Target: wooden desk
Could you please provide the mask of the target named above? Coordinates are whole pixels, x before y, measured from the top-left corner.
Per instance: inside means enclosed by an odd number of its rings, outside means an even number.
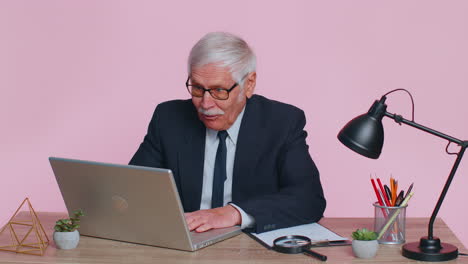
[[[52,240],[53,226],[56,220],[65,217],[64,213],[38,213],[39,217],[51,240],[44,256],[36,256],[4,252],[0,252],[0,263],[113,263],[162,263],[166,264],[179,263],[201,263],[205,264],[250,263],[280,264],[289,263],[324,263],[301,254],[295,255],[282,254],[266,249],[246,235],[242,234],[233,238],[223,241],[195,252],[188,252],[100,239],[82,236],[78,248],[71,250],[57,250]],[[400,252],[401,245],[381,245],[376,258],[368,260],[358,259],[354,257],[350,246],[316,248],[317,251],[328,256],[328,263],[414,263],[418,262],[403,257]],[[349,237],[353,230],[363,227],[373,228],[373,218],[325,218],[319,222],[341,235]],[[407,241],[418,241],[421,236],[427,234],[427,218],[407,218],[406,235]],[[443,239],[442,241],[456,245],[460,252],[468,252],[447,226],[441,219],[437,219],[434,226],[434,233]],[[461,256],[456,260],[443,263],[468,263],[468,257]]]

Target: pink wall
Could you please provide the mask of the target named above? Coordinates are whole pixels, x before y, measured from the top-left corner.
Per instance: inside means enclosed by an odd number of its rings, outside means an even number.
[[[188,97],[184,84],[186,76],[186,58],[190,48],[204,33],[217,30],[231,31],[244,37],[256,50],[259,62],[257,93],[296,105],[305,110],[308,121],[310,151],[320,170],[328,204],[326,216],[333,217],[373,216],[371,204],[375,199],[369,180],[370,172],[388,180],[390,173],[399,179],[400,187],[415,183],[415,195],[408,210],[408,216],[429,216],[454,159],[444,153],[446,142],[417,130],[385,120],[386,142],[380,160],[370,160],[353,153],[337,141],[336,134],[348,120],[367,110],[373,101],[392,88],[404,87],[414,94],[416,106],[416,121],[461,139],[468,139],[468,131],[466,99],[468,95],[468,3],[464,1],[237,1],[152,1],[12,1],[0,1],[0,171],[2,187],[0,194],[0,221],[4,222],[24,197],[29,196],[38,211],[64,211],[64,205],[47,159],[50,155],[118,163],[127,163],[145,134],[147,125],[156,104],[171,99]],[[467,212],[468,158],[464,158],[440,214],[466,246],[468,246]],[[389,110],[410,117],[410,100],[402,93],[391,95],[388,100]]]

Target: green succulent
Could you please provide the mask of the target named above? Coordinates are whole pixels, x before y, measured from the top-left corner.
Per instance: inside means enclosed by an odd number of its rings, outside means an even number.
[[[73,212],[73,217],[72,217],[68,219],[61,219],[57,221],[56,222],[56,226],[55,224],[54,230],[58,232],[72,232],[79,228],[80,227],[79,222],[80,224],[80,217],[85,215],[81,209]]]
[[[369,230],[365,228],[361,228],[363,229],[358,229],[354,232],[352,234],[352,238],[355,240],[363,240],[367,241],[372,240],[376,240],[378,236],[378,235],[376,232]]]

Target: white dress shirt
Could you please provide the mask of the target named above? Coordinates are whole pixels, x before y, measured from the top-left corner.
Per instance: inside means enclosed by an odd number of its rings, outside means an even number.
[[[239,207],[232,203],[232,193],[233,171],[235,155],[237,140],[243,115],[244,115],[245,107],[238,116],[236,120],[230,128],[226,130],[228,134],[226,141],[227,154],[226,159],[226,174],[227,178],[224,184],[224,193],[223,206],[229,203],[233,206],[241,213],[241,228],[251,227],[255,222],[254,218],[246,213]],[[214,168],[217,150],[219,143],[219,139],[217,135],[218,131],[207,128],[206,130],[205,153],[203,176],[203,183],[201,200],[200,209],[211,209],[212,192],[214,173]]]

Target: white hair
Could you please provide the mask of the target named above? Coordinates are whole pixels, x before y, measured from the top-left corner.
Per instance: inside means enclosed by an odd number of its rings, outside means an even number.
[[[196,43],[191,50],[188,60],[188,73],[191,74],[192,69],[212,63],[217,63],[222,67],[229,67],[233,79],[243,88],[243,82],[246,75],[256,70],[256,57],[253,51],[245,41],[239,37],[230,33],[224,32],[212,32],[207,34]]]

